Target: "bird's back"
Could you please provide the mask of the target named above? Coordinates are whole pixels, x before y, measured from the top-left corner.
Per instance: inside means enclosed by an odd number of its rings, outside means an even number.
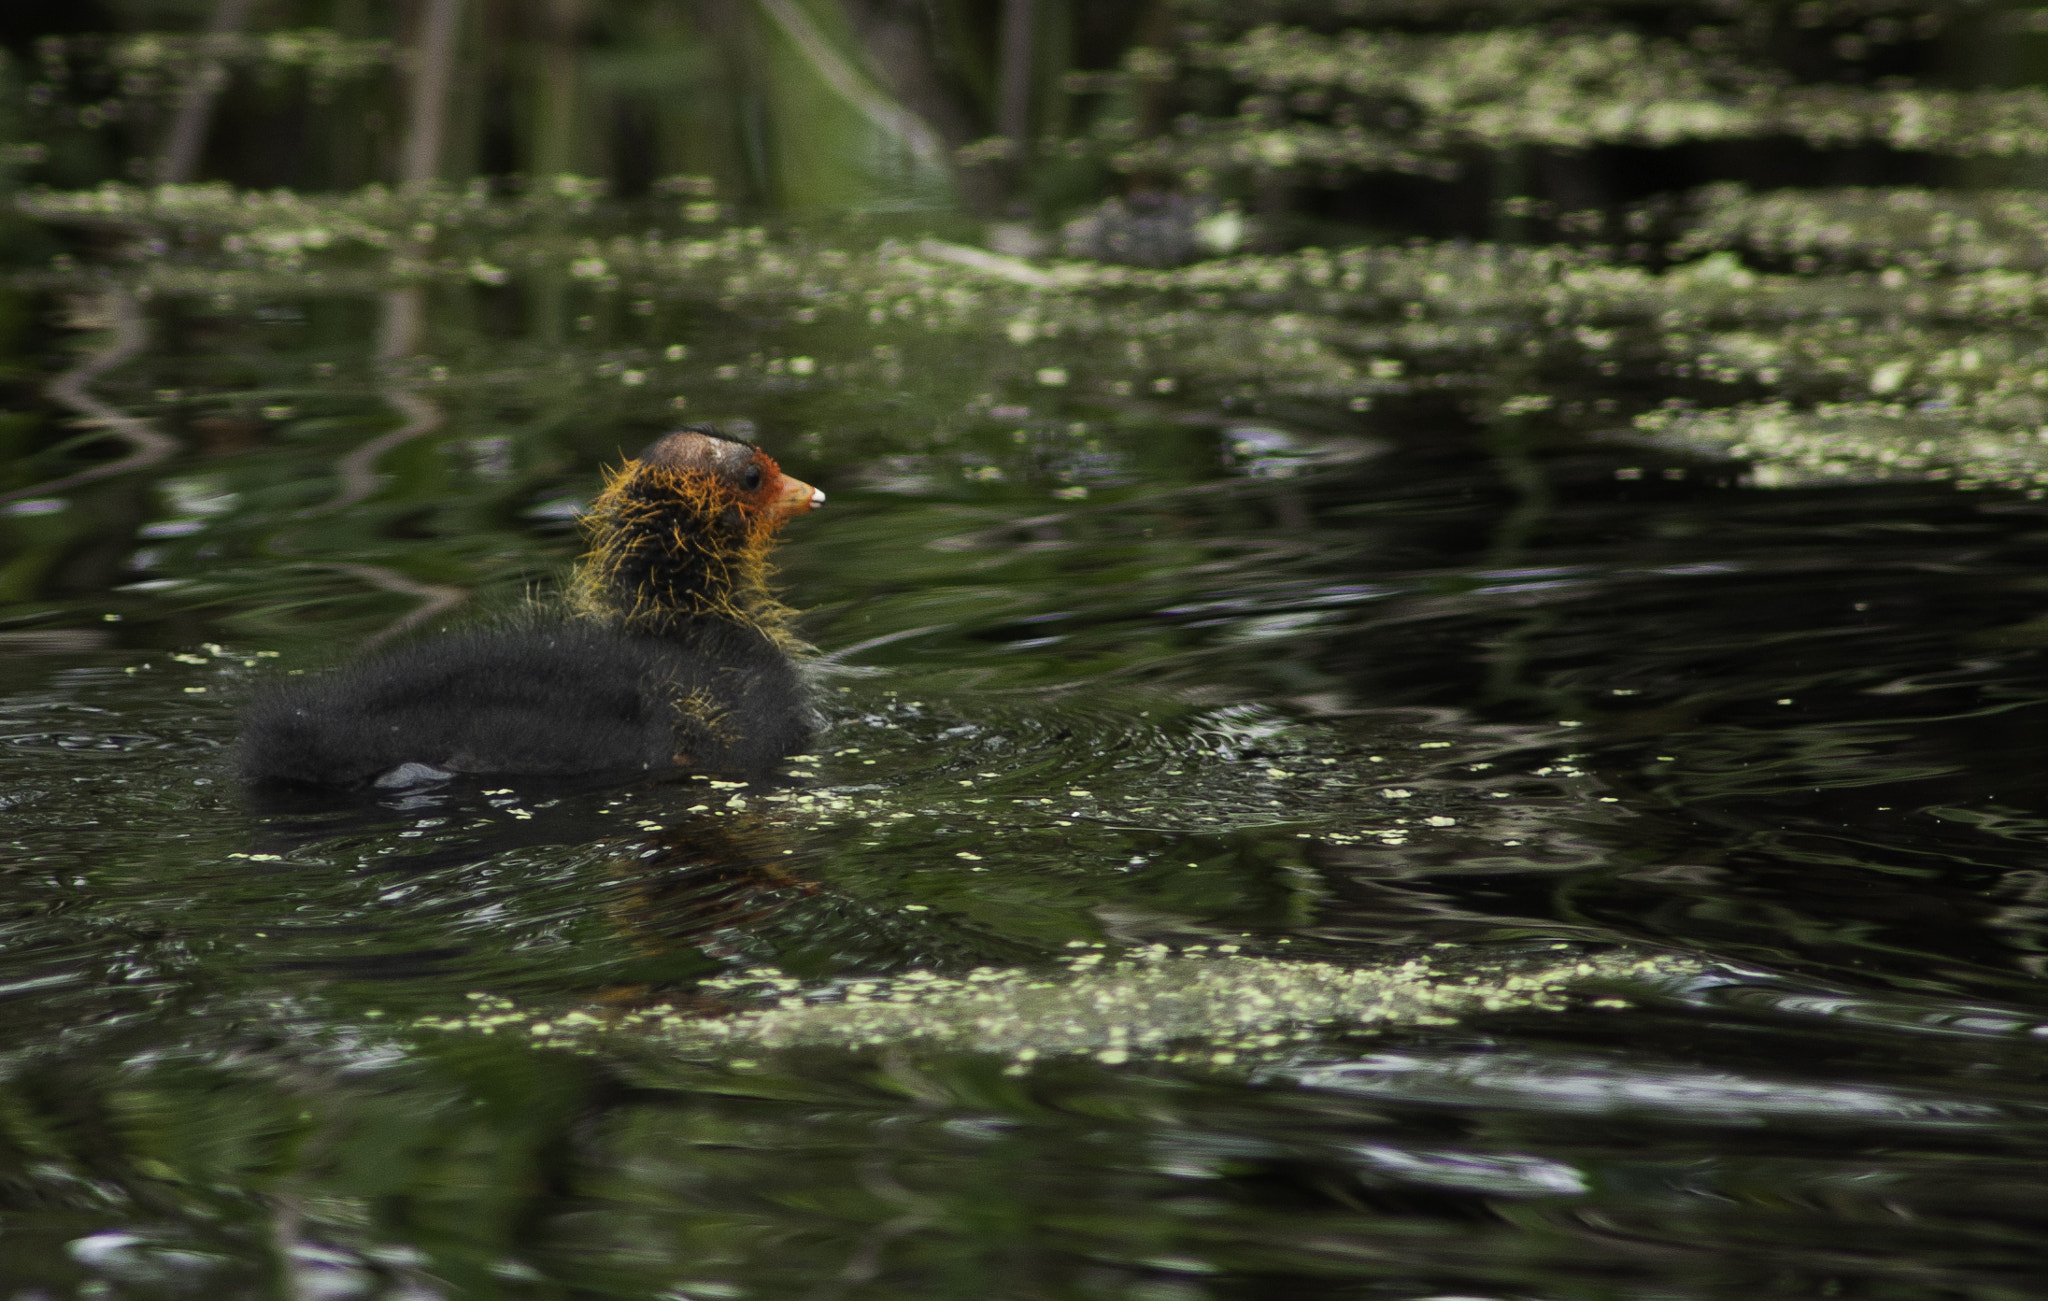
[[[746,630],[679,643],[583,621],[472,630],[398,648],[375,659],[330,674],[272,684],[256,697],[246,715],[238,763],[246,781],[347,788],[372,785],[411,765],[444,772],[515,775],[579,775],[686,767],[741,772],[767,768],[808,741],[810,716],[796,670],[778,648]]]

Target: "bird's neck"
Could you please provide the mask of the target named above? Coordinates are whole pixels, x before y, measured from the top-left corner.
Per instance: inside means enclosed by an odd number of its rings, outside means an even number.
[[[710,475],[636,464],[614,476],[585,519],[590,546],[573,579],[570,598],[580,613],[645,634],[685,642],[717,641],[729,645],[751,633],[787,650],[795,644],[787,628],[793,612],[775,599],[768,585],[774,520],[750,515],[723,499]]]

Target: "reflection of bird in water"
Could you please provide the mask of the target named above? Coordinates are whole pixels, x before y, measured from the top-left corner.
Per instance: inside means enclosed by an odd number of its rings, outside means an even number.
[[[570,619],[542,617],[420,641],[329,675],[268,686],[246,711],[240,767],[249,782],[337,788],[413,786],[459,773],[547,776],[621,774],[685,767],[742,772],[766,768],[802,746],[810,734],[810,711],[793,661],[789,611],[767,590],[768,554],[781,523],[822,503],[824,494],[784,474],[765,452],[701,426],[666,435],[612,477],[585,522],[591,546],[572,581]]]
[[[616,931],[627,940],[651,969],[631,983],[611,986],[599,996],[602,1002],[624,1006],[658,994],[673,997],[676,976],[700,974],[700,962],[727,963],[768,954],[758,950],[757,929],[794,902],[818,894],[820,884],[785,868],[786,839],[776,829],[754,817],[684,817],[645,840],[633,855],[613,860],[609,870],[619,888],[607,892],[607,912]]]

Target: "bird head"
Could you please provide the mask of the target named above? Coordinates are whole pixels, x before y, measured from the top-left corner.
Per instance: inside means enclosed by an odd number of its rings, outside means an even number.
[[[824,493],[785,473],[760,448],[697,425],[664,436],[607,478],[606,487],[583,520],[589,546],[572,585],[572,600],[581,613],[656,635],[688,635],[692,621],[709,620],[752,627],[779,642],[787,643],[790,612],[770,593],[768,554],[784,521],[823,505]]]

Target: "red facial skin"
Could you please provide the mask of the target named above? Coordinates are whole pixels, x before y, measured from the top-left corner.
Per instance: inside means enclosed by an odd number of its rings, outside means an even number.
[[[707,474],[735,498],[735,504],[750,515],[765,515],[777,522],[822,506],[826,496],[809,484],[783,473],[774,459],[758,448],[687,429],[663,438],[647,450],[641,459],[645,465],[675,472]],[[749,490],[744,485],[749,470],[759,470],[757,485]]]

